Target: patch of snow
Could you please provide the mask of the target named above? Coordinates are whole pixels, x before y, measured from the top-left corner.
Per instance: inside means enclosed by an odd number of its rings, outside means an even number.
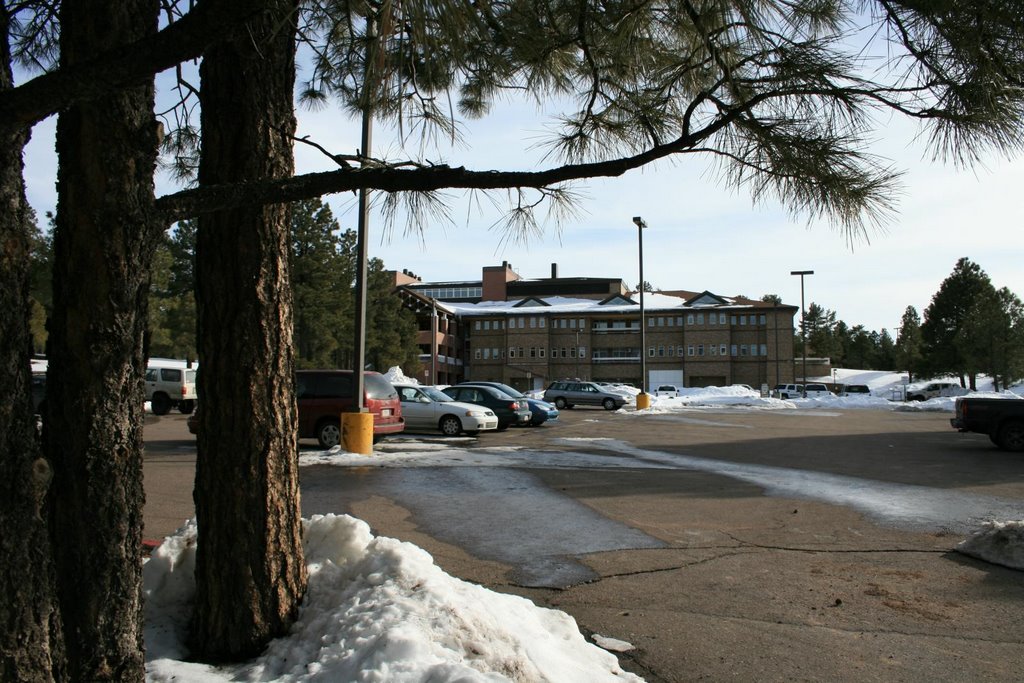
[[[627,652],[635,649],[635,646],[628,642],[600,635],[595,633],[591,637],[597,645],[603,649],[613,652]]]
[[[984,524],[981,529],[957,545],[955,550],[963,554],[988,562],[1024,571],[1024,521],[1009,521],[1005,522],[991,521]]]
[[[298,619],[287,636],[273,640],[262,655],[242,664],[215,666],[187,662],[184,639],[194,591],[194,556],[198,538],[194,521],[164,542],[145,565],[147,680],[152,682],[305,681],[450,681],[490,683],[501,681],[552,681],[637,682],[643,679],[621,669],[615,656],[586,641],[573,618],[561,611],[540,608],[523,597],[497,593],[452,577],[435,565],[429,553],[411,544],[371,534],[368,524],[346,515],[315,516],[302,522],[309,577],[308,589]]]

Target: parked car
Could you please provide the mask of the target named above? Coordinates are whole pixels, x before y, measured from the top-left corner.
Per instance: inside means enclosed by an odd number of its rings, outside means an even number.
[[[659,385],[654,392],[654,395],[658,397],[676,397],[681,394],[680,387],[673,385]]]
[[[996,398],[961,397],[956,399],[954,417],[950,420],[951,426],[961,432],[973,432],[987,434],[992,442],[1000,449],[1013,452],[1024,452],[1024,400]]]
[[[906,401],[923,401],[938,397],[949,396],[954,396],[963,391],[957,382],[951,382],[941,381],[939,382],[932,382],[922,385],[911,385],[907,387]]]
[[[487,386],[475,386],[455,385],[444,388],[443,392],[457,401],[476,404],[490,408],[498,418],[498,430],[502,431],[513,425],[524,425],[530,422],[532,415],[526,402],[512,397],[497,389]]]
[[[480,405],[456,401],[435,387],[409,384],[393,384],[400,397],[406,429],[438,430],[448,436],[456,436],[464,432],[470,436],[475,436],[481,431],[497,430],[498,426],[498,418],[492,410]]]
[[[298,370],[296,374],[296,393],[298,405],[299,438],[315,438],[323,449],[330,448],[341,443],[341,413],[351,411],[354,405],[353,372],[349,370]],[[364,375],[364,405],[373,415],[373,432],[375,442],[387,435],[403,432],[405,426],[398,392],[380,373],[367,371]]]
[[[296,389],[299,423],[299,438],[315,438],[321,447],[327,449],[341,443],[341,413],[350,411],[353,407],[352,372],[347,370],[301,370],[296,372]],[[373,432],[375,443],[388,434],[398,433],[404,430],[405,422],[397,391],[380,373],[368,372],[364,376],[364,405],[373,415]],[[187,418],[187,426],[190,433],[197,436],[199,429],[199,408]]]
[[[550,384],[544,394],[544,400],[555,405],[559,409],[571,408],[577,405],[588,405],[601,406],[608,410],[620,409],[625,405],[634,401],[633,397],[618,393],[592,382],[572,381],[555,381]]]
[[[158,359],[152,359],[148,362],[145,378],[145,399],[150,402],[153,413],[157,415],[165,415],[175,406],[183,414],[189,414],[194,410],[197,397],[196,388],[196,369],[188,367],[185,361]]]
[[[469,381],[462,382],[458,385],[478,385],[494,387],[514,398],[526,401],[530,409],[532,417],[529,423],[530,426],[539,426],[548,421],[556,420],[559,415],[558,409],[553,405],[541,399],[529,397],[516,389],[504,383],[484,381]]]
[[[871,391],[868,385],[856,384],[851,384],[847,385],[842,385],[842,388],[839,393],[840,396],[854,396],[871,395]]]
[[[806,397],[811,398],[833,397],[835,396],[824,383],[806,383],[804,389]]]
[[[771,395],[776,398],[785,399],[802,397],[803,388],[803,384],[778,384],[771,390]]]
[[[806,397],[811,398],[831,397],[835,396],[824,383],[807,383],[806,385],[802,384],[778,384],[771,392],[774,397],[783,399],[800,398]]]

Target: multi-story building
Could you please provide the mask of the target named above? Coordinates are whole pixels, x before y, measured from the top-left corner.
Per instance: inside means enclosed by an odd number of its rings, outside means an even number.
[[[445,384],[470,379],[500,381],[524,390],[543,387],[554,379],[572,377],[591,380],[628,382],[641,387],[642,360],[646,360],[647,388],[666,383],[694,387],[742,383],[757,387],[794,381],[794,315],[800,310],[796,306],[716,295],[710,292],[666,291],[645,293],[643,323],[639,294],[628,291],[622,279],[594,278],[560,278],[553,264],[551,278],[523,281],[507,263],[484,268],[481,281],[424,283],[411,272],[396,273],[397,292],[420,319],[420,342],[424,367],[422,381]]]

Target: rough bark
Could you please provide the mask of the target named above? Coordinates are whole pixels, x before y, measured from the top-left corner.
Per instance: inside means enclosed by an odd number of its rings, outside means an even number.
[[[30,228],[23,182],[23,149],[29,137],[28,129],[12,127],[9,122],[0,127],[0,369],[0,393],[8,399],[0,404],[0,585],[0,681],[47,681],[61,678],[63,671],[63,646],[45,507],[53,471],[36,441],[31,397],[29,360],[32,345],[29,324],[29,260]],[[6,8],[0,8],[0,92],[12,88],[11,57],[8,40],[9,16]]]
[[[285,632],[293,621],[307,582],[301,542],[293,366],[292,303],[288,264],[289,215],[286,205],[255,204],[202,217],[198,223],[196,277],[198,324],[200,420],[195,501],[199,540],[196,563],[197,590],[192,637],[193,656],[212,661],[240,659],[259,653],[270,639]],[[201,185],[290,177],[293,171],[291,140],[295,127],[293,108],[295,2],[275,0],[273,10],[250,22],[244,39],[229,40],[208,50],[201,65],[203,142],[199,176]]]
[[[154,178],[157,143],[152,81],[144,85],[63,110],[57,124],[58,201],[54,240],[54,283],[48,347],[49,365],[45,449],[55,468],[52,530],[70,679],[75,681],[142,680],[144,673],[142,630],[141,555],[143,494],[142,466],[143,385],[144,363],[141,343],[146,325],[148,278],[159,226],[153,222]],[[61,10],[61,66],[71,67],[113,47],[155,32],[158,7],[156,0],[106,0],[87,3],[63,2]]]

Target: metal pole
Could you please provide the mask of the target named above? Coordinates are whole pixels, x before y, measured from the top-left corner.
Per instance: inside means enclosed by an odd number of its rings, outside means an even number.
[[[645,310],[644,295],[645,285],[643,271],[643,248],[642,231],[647,226],[641,217],[637,216],[632,219],[638,228],[639,266],[639,275],[640,281],[639,285],[640,307],[641,339],[641,393],[646,395],[647,379],[647,369],[646,371],[647,360]]]
[[[802,372],[802,390],[801,395],[806,399],[807,362],[806,325],[805,319],[804,296],[804,275],[814,275],[814,270],[807,270],[803,271],[791,271],[791,275],[799,275],[801,284],[801,328],[803,367]]]
[[[359,191],[358,221],[356,250],[357,254],[355,289],[355,319],[353,344],[355,353],[354,374],[354,404],[352,412],[366,412],[364,393],[365,347],[368,255],[367,238],[369,218],[369,191],[364,188]],[[361,144],[360,154],[361,166],[365,166],[369,160],[372,140],[371,81],[371,66],[374,60],[373,49],[376,33],[375,18],[367,17],[366,34],[367,42],[363,89]]]

